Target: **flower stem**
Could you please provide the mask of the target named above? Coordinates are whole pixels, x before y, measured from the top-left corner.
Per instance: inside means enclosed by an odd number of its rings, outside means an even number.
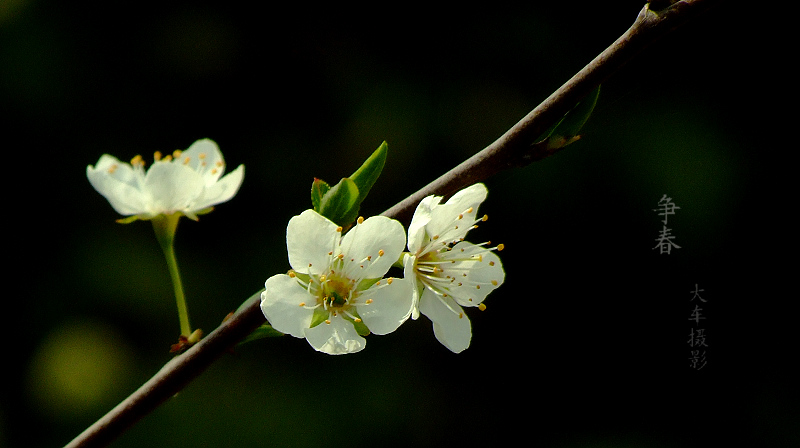
[[[170,215],[163,215],[152,219],[153,227],[166,259],[168,268],[172,281],[177,305],[181,332],[181,336],[190,337],[192,333],[184,292],[175,254],[173,241],[178,222],[181,215],[178,213]]]

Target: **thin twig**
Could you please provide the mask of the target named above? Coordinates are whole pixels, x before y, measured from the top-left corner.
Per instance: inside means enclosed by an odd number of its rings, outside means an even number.
[[[499,172],[512,167],[523,166],[553,154],[545,145],[536,145],[535,139],[568,112],[572,107],[632,58],[655,40],[716,4],[718,0],[687,0],[676,2],[665,0],[658,3],[666,9],[656,12],[646,5],[639,14],[634,24],[610,46],[496,141],[478,153],[383,213],[402,222],[408,222],[418,202],[430,194],[448,195],[464,187],[486,179]],[[104,446],[112,441],[129,427],[181,390],[193,379],[265,321],[260,308],[259,294],[255,294],[239,311],[202,340],[169,362],[154,376],[131,395],[79,435],[66,446],[71,448]]]
[[[637,54],[660,37],[711,7],[717,1],[711,0],[688,0],[678,2],[658,12],[651,10],[648,4],[642,9],[633,25],[612,44],[493,143],[383,213],[404,223],[409,222],[417,204],[425,197],[432,194],[447,196],[467,186],[486,179],[506,169],[525,165],[542,159],[552,154],[545,144],[535,144],[537,139],[573,107]]]

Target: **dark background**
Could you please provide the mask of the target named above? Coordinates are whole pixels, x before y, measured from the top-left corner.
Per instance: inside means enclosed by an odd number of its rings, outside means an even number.
[[[780,83],[781,61],[764,53],[780,43],[766,36],[757,11],[730,4],[716,8],[654,44],[606,83],[582,139],[554,157],[485,180],[491,194],[480,210],[491,217],[469,240],[503,242],[506,283],[487,298],[487,311],[467,310],[473,324],[472,347],[457,356],[438,344],[424,316],[388,336],[369,336],[366,351],[338,358],[316,353],[301,339],[286,337],[252,342],[223,357],[184,390],[116,440],[114,447],[319,446],[451,446],[512,440],[536,446],[601,447],[799,446],[800,398],[792,365],[798,354],[790,303],[796,300],[792,188],[789,176],[792,131],[779,120],[788,100],[772,100]],[[87,182],[84,170],[106,152],[125,160],[186,147],[199,138],[215,139],[231,169],[247,165],[240,194],[197,222],[182,220],[175,240],[193,325],[208,332],[274,274],[287,270],[284,235],[287,219],[309,207],[309,189],[314,176],[333,182],[351,173],[385,139],[389,145],[388,163],[361,213],[376,215],[492,142],[626,30],[643,5],[637,2],[604,2],[580,7],[571,3],[505,8],[500,4],[438,13],[406,5],[356,11],[323,11],[313,7],[267,8],[228,2],[99,3],[17,0],[0,4],[0,116],[7,162],[6,238],[10,241],[4,312],[3,382],[0,391],[0,446],[62,446],[158,371],[179,330],[171,283],[149,223],[116,224],[117,214]],[[696,283],[703,291],[708,364],[700,371],[689,368],[690,301]],[[665,193],[681,208],[668,222],[681,248],[662,256],[653,247],[662,225],[654,209]]]

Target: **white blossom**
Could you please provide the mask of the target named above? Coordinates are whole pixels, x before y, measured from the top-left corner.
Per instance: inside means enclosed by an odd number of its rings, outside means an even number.
[[[394,331],[410,316],[413,304],[410,281],[398,278],[382,278],[402,253],[405,245],[405,232],[400,222],[384,217],[359,218],[357,222],[346,234],[342,235],[342,228],[313,210],[307,210],[289,220],[286,237],[289,260],[292,270],[287,274],[277,274],[266,280],[260,308],[274,329],[308,341],[314,349],[331,355],[358,352],[364,348],[366,341],[361,335],[370,332],[381,335]]]
[[[416,210],[408,230],[408,254],[404,259],[405,277],[412,280],[415,305],[413,316],[415,320],[421,312],[432,321],[436,338],[451,351],[458,353],[467,348],[471,340],[471,324],[462,307],[478,307],[485,310],[483,302],[487,295],[503,283],[505,276],[500,259],[493,251],[503,249],[503,244],[490,248],[487,244],[474,244],[464,241],[466,234],[475,227],[477,222],[485,221],[488,217],[477,218],[477,208],[486,198],[488,189],[482,184],[475,184],[458,192],[442,205],[440,196],[429,196],[422,200]]]
[[[104,197],[119,214],[129,217],[124,222],[140,219],[149,220],[161,215],[182,214],[196,221],[197,215],[209,212],[212,206],[230,200],[237,192],[243,180],[245,166],[241,165],[232,172],[222,177],[225,170],[225,161],[215,142],[207,138],[195,142],[185,151],[178,150],[164,157],[157,151],[154,162],[146,171],[144,159],[140,156],[134,157],[129,164],[107,154],[102,155],[95,166],[88,166],[86,172],[89,182]]]

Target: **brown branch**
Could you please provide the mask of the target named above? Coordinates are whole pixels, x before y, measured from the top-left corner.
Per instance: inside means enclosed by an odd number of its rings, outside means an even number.
[[[535,144],[535,139],[561,118],[577,103],[632,58],[655,40],[715,4],[718,0],[688,0],[677,2],[663,0],[658,4],[665,9],[656,12],[646,5],[630,28],[610,46],[496,141],[382,214],[408,223],[418,202],[429,194],[448,195],[464,187],[486,179],[499,172],[512,167],[523,166],[553,154],[546,146]],[[255,294],[237,313],[202,340],[169,362],[154,376],[131,395],[65,446],[73,448],[103,446],[109,443],[132,425],[185,387],[188,383],[265,321],[260,308],[259,294]]]
[[[717,0],[687,0],[675,3],[659,11],[650,10],[650,3],[643,8],[632,26],[611,45],[498,139],[487,147],[383,213],[404,223],[409,222],[417,204],[425,197],[433,194],[447,196],[469,185],[486,179],[506,169],[525,165],[542,159],[554,153],[544,144],[535,144],[536,139],[540,136],[579,102],[631,59],[656,40],[690,19],[709,9]]]

